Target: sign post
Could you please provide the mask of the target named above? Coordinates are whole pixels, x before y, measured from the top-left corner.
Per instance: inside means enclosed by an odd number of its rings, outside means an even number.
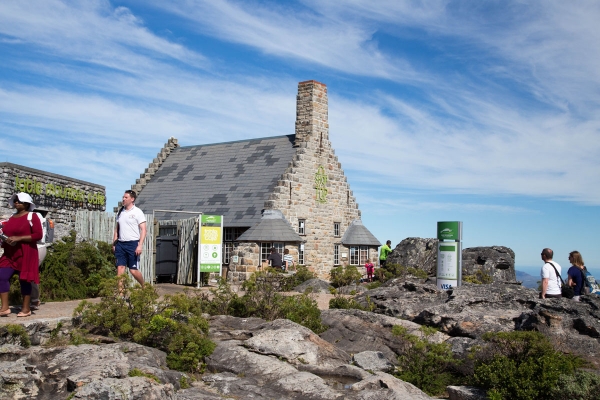
[[[462,277],[462,248],[461,244],[462,236],[462,222],[456,221],[437,222],[437,238],[439,239],[437,255],[437,288],[443,290],[450,290],[461,285]]]
[[[198,287],[201,287],[201,272],[215,272],[221,274],[222,260],[222,244],[223,222],[223,217],[215,215],[203,215],[200,216],[199,248],[198,255],[198,275],[197,277]]]

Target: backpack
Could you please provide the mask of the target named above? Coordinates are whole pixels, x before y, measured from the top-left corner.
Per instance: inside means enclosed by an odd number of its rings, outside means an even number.
[[[584,286],[588,287],[585,289],[589,289],[589,292],[585,294],[591,293],[592,294],[600,295],[600,287],[596,282],[595,278],[590,274],[586,268],[583,271],[585,275],[585,277]]]
[[[52,220],[48,219],[48,221],[40,212],[35,212],[39,219],[41,223],[43,232],[42,238],[35,243],[38,245],[43,245],[53,242],[54,230],[54,224]],[[31,227],[33,226],[32,219],[32,212],[29,212],[27,218]]]

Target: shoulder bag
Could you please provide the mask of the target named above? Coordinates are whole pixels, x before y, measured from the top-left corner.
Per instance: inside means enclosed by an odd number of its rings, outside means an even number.
[[[570,286],[564,282],[561,276],[552,262],[547,262],[554,268],[556,275],[560,280],[561,284],[561,293],[562,297],[566,298],[571,299],[574,297],[574,291],[573,287]]]

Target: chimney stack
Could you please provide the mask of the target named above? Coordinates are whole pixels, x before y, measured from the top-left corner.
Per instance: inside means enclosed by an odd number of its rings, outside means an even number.
[[[298,83],[297,108],[297,114],[295,128],[295,146],[298,147],[304,143],[308,143],[311,137],[319,141],[328,140],[328,107],[327,86],[319,82],[312,80]]]

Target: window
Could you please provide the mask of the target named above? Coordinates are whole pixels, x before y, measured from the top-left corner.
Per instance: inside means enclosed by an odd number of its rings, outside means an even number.
[[[340,265],[339,258],[339,247],[341,247],[337,244],[335,244],[334,247],[334,265]]]
[[[298,251],[298,264],[301,265],[305,265],[304,254],[304,244],[300,244]]]
[[[233,248],[233,242],[226,242],[224,243],[223,244],[223,264],[230,264],[231,255]]]
[[[306,220],[304,219],[299,219],[298,222],[298,234],[301,235],[305,235],[305,224]]]
[[[245,232],[249,228],[243,227],[225,227],[224,230],[224,239],[222,255],[223,260],[223,264],[230,265],[231,258],[231,254],[234,246],[233,242],[237,240],[240,235]]]
[[[270,253],[270,249],[272,248],[272,243],[261,242],[261,263],[267,261],[267,257],[268,257]]]
[[[353,246],[351,247],[350,248],[350,265],[363,265],[367,262],[368,258],[368,246]]]
[[[351,247],[350,248],[350,265],[359,265],[359,247],[353,246]]]
[[[334,222],[334,237],[339,237],[340,235],[340,223],[338,222]]]
[[[272,247],[276,248],[278,253],[283,256],[284,248],[285,248],[285,244],[281,242],[275,242]]]

